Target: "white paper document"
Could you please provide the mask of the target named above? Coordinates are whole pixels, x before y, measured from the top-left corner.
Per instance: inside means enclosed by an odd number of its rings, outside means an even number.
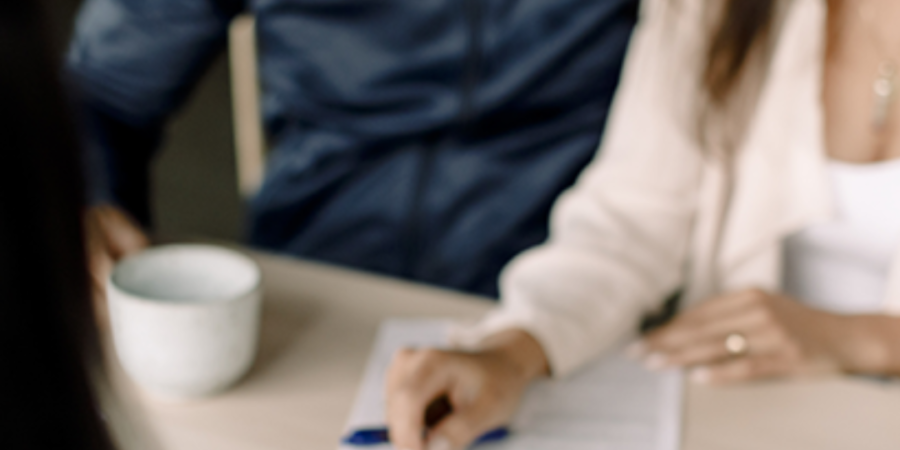
[[[683,382],[679,372],[652,373],[619,353],[598,361],[561,380],[536,381],[529,389],[510,425],[511,436],[502,442],[479,445],[478,450],[678,450],[680,442]],[[395,351],[403,347],[444,347],[451,323],[439,320],[391,320],[383,323],[368,364],[346,432],[366,428],[384,427],[385,422],[384,375]],[[382,450],[391,449],[390,445],[366,448]],[[359,449],[351,446],[340,446],[341,450]]]

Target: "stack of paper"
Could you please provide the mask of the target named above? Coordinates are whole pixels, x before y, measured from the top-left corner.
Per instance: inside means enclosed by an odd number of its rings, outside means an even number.
[[[678,372],[651,373],[619,353],[599,361],[562,380],[537,382],[531,386],[510,426],[512,435],[503,442],[478,446],[486,450],[678,450],[680,442],[682,395],[682,378]],[[444,347],[450,322],[434,320],[393,320],[383,323],[370,360],[354,408],[348,423],[347,432],[364,428],[383,427],[385,423],[384,394],[385,374],[395,351],[403,347]],[[342,446],[340,450],[352,450],[354,447]],[[368,448],[389,449],[389,445]]]

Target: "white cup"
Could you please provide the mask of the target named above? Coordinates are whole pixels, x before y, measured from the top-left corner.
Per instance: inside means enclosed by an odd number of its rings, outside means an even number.
[[[116,352],[125,371],[145,389],[160,396],[175,399],[207,396],[223,390],[238,380],[251,366],[256,352],[261,301],[260,272],[258,265],[246,256],[231,250],[207,245],[169,245],[150,249],[121,261],[114,269],[107,283],[108,302]]]

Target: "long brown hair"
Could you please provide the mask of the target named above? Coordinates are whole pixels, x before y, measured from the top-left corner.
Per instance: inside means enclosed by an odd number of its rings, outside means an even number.
[[[58,7],[57,2],[28,1],[24,2],[0,2],[0,135],[3,139],[3,162],[0,166],[0,354],[4,360],[0,376],[0,407],[5,418],[0,424],[0,447],[8,450],[53,449],[113,450],[114,444],[101,413],[100,398],[93,380],[102,368],[97,330],[93,320],[81,220],[83,197],[78,136],[67,112],[68,101],[59,82],[62,78],[43,11]]]
[[[713,30],[707,55],[707,61],[702,80],[713,104],[721,106],[734,91],[751,58],[753,52],[769,35],[775,15],[777,0],[707,0],[708,6],[722,10]]]

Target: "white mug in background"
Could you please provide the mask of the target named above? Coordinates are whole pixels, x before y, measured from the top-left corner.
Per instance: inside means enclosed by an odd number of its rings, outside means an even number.
[[[251,367],[256,351],[260,317],[261,277],[258,265],[249,258],[235,251],[208,245],[168,245],[149,249],[122,261],[113,270],[107,284],[108,303],[116,353],[125,371],[139,384],[152,393],[169,398],[203,397],[221,391],[237,381]]]

